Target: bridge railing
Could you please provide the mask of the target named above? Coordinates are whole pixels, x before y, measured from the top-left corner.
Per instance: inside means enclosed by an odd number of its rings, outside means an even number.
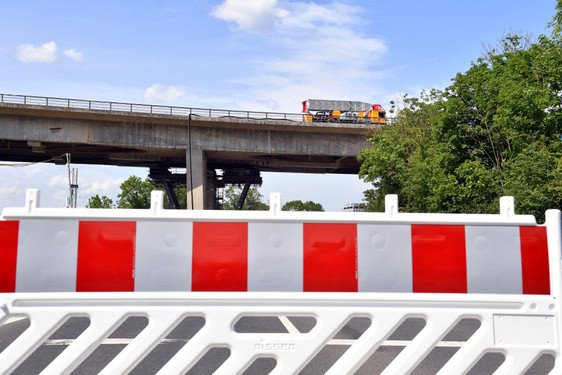
[[[0,103],[17,104],[35,106],[80,109],[103,111],[137,113],[154,115],[185,116],[194,115],[204,117],[225,117],[249,119],[264,120],[277,120],[303,122],[303,114],[295,113],[270,112],[232,110],[205,108],[173,106],[105,101],[90,100],[26,95],[0,94]]]

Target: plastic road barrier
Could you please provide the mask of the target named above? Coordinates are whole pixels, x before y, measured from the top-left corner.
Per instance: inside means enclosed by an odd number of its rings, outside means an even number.
[[[29,319],[29,326],[5,348],[0,347],[0,374],[23,368],[44,345],[53,345],[57,330],[75,318],[87,319],[88,325],[80,334],[64,342],[64,350],[44,366],[43,373],[72,373],[91,357],[128,318],[141,316],[147,326],[99,370],[107,374],[137,371],[187,318],[199,317],[203,322],[193,337],[183,338],[181,347],[155,369],[159,374],[178,373],[197,368],[210,350],[223,348],[229,355],[212,371],[219,374],[249,373],[270,360],[270,374],[317,373],[341,374],[352,373],[410,374],[432,365],[439,374],[476,374],[491,361],[494,374],[542,373],[561,374],[561,235],[560,210],[548,210],[545,225],[537,225],[533,216],[515,215],[512,197],[500,199],[500,215],[434,214],[398,213],[397,196],[388,196],[385,213],[338,213],[282,212],[280,194],[272,194],[270,212],[190,211],[163,210],[163,193],[154,191],[150,210],[40,209],[39,191],[28,190],[24,208],[5,208],[0,219],[0,316],[5,327],[16,315]],[[247,318],[254,323],[266,318],[281,322],[280,329],[268,327],[258,332],[243,330]],[[364,325],[357,337],[341,339],[349,325]],[[412,324],[421,328],[405,340],[399,335]],[[449,354],[437,364],[427,364],[445,352]],[[337,355],[325,354],[340,346],[346,349]],[[401,347],[390,359],[388,348]]]

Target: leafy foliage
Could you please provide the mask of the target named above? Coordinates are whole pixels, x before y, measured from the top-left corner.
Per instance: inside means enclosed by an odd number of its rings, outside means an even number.
[[[150,208],[150,201],[151,191],[154,190],[154,186],[147,180],[141,180],[141,178],[134,175],[130,177],[120,185],[121,192],[118,196],[117,205],[118,208]]]
[[[85,208],[114,208],[114,204],[112,200],[106,196],[98,197],[100,196],[96,194],[96,195],[89,198],[88,203]]]
[[[246,197],[242,210],[268,210],[269,206],[262,202],[263,197],[256,186],[250,188]],[[235,210],[237,206],[238,202],[243,190],[243,186],[236,184],[231,185],[225,190],[222,208],[225,210]]]
[[[106,196],[99,197],[97,194],[89,198],[86,208],[150,208],[150,199],[152,190],[164,190],[164,187],[147,179],[143,181],[140,177],[135,176],[131,176],[120,185],[121,192],[118,195],[117,205],[111,199]],[[173,188],[181,208],[187,208],[187,190],[185,185],[178,185]],[[170,209],[172,206],[167,196],[168,195],[164,195],[164,207]]]
[[[283,205],[282,210],[285,211],[321,211],[323,212],[324,210],[321,204],[311,201],[302,202],[301,200],[294,200],[288,202]]]
[[[404,97],[394,123],[376,131],[370,141],[373,147],[362,151],[360,157],[362,164],[360,175],[365,181],[373,183],[373,189],[365,192],[369,210],[383,210],[385,194],[399,194],[402,210],[413,212],[461,212],[484,213],[497,212],[499,196],[514,195],[518,213],[532,214],[542,219],[547,208],[562,208],[562,39],[560,31],[562,4],[561,0],[557,4],[557,16],[553,19],[554,31],[550,38],[541,35],[535,43],[522,43],[522,37],[510,34],[504,38],[499,53],[495,50],[474,62],[468,71],[455,77],[452,84],[443,91],[423,92],[419,98]]]
[[[150,199],[152,190],[164,190],[164,186],[147,179],[143,180],[139,177],[133,175],[121,184],[116,205],[109,197],[96,195],[89,198],[87,208],[150,208]],[[263,196],[256,187],[251,187],[249,191],[244,205],[242,210],[268,210],[269,206],[262,202]],[[225,197],[222,205],[222,209],[231,210],[235,210],[243,188],[239,185],[231,185],[225,192]],[[185,209],[187,206],[187,189],[185,184],[174,185],[174,191],[180,207]],[[172,208],[171,204],[166,194],[164,196],[164,207],[169,209]]]

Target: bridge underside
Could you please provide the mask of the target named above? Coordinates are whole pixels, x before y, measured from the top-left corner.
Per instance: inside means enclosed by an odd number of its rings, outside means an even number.
[[[50,159],[55,163],[66,163],[65,154],[70,152],[72,163],[79,164],[112,165],[129,167],[167,168],[186,168],[186,149],[126,147],[87,144],[6,140],[0,140],[0,160],[18,162],[43,162]],[[356,158],[347,156],[308,155],[273,153],[210,151],[203,150],[208,169],[218,169],[222,170],[237,169],[248,169],[268,172],[357,174],[360,166]]]
[[[194,182],[188,178],[190,154],[189,150],[181,149],[163,149],[135,147],[122,147],[103,145],[29,141],[0,140],[0,160],[18,162],[44,162],[48,160],[56,164],[66,164],[66,153],[70,153],[72,164],[112,165],[117,166],[150,168],[149,178],[164,185],[167,194],[174,207],[179,208],[173,189],[173,184],[188,183],[188,190],[200,191],[193,203],[188,195],[189,208],[215,209],[217,205],[217,189],[229,184],[262,184],[260,172],[319,173],[358,174],[360,165],[355,157],[318,155],[307,155],[272,153],[258,153],[192,150],[191,156],[192,162],[191,168],[194,176],[207,176],[207,178],[197,178]],[[188,173],[174,174],[169,173],[169,168],[188,168]],[[189,183],[197,185],[191,189]],[[200,155],[194,158],[193,153]],[[196,167],[192,164],[196,160]],[[205,168],[208,173],[203,173]]]

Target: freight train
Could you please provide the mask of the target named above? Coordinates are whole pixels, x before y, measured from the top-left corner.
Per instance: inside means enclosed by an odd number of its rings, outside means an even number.
[[[304,122],[327,122],[350,123],[377,124],[386,124],[385,111],[381,105],[377,104],[370,104],[365,102],[353,101],[331,100],[313,99],[309,99],[302,102],[303,106]]]

